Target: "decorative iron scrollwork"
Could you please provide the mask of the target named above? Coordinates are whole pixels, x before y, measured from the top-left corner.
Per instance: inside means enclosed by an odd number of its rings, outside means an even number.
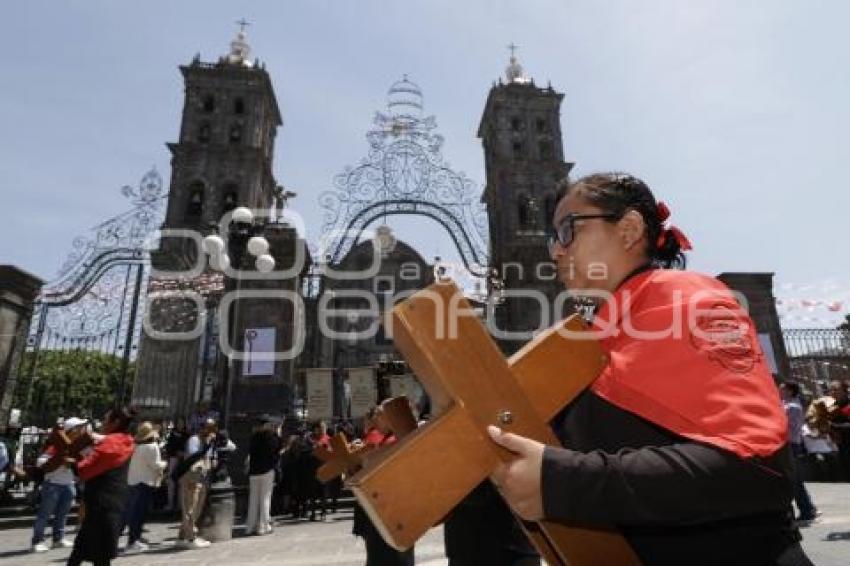
[[[326,235],[325,252],[333,263],[340,261],[351,248],[365,228],[376,219],[384,215],[413,214],[434,218],[446,228],[457,246],[465,266],[475,274],[485,273],[487,264],[486,212],[478,197],[475,184],[462,173],[452,170],[441,154],[444,138],[435,131],[437,126],[435,116],[422,117],[422,91],[406,77],[393,84],[388,93],[388,113],[376,113],[372,129],[366,135],[369,146],[368,155],[355,167],[347,167],[334,178],[334,189],[320,194],[319,202],[324,211],[322,233]]]
[[[133,208],[93,227],[91,236],[73,239],[72,250],[61,267],[57,278],[44,286],[38,300],[36,316],[44,312],[45,328],[40,329],[46,339],[61,342],[71,340],[77,343],[115,333],[124,334],[129,330],[121,327],[121,315],[130,298],[128,290],[131,266],[146,266],[149,259],[150,240],[162,222],[164,193],[162,176],[153,167],[142,178],[137,188],[127,186],[121,187],[121,193],[132,201]],[[35,324],[31,326],[33,334],[39,332],[39,325]],[[32,344],[41,340],[34,335],[29,338]]]

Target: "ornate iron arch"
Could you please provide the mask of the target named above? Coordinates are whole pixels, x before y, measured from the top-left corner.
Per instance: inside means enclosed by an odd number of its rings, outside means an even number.
[[[359,235],[374,221],[382,216],[399,215],[416,215],[431,218],[443,226],[449,234],[460,253],[465,268],[476,275],[483,275],[483,260],[468,233],[453,214],[446,207],[433,203],[410,199],[397,199],[386,201],[376,202],[360,210],[351,220],[346,228],[346,232]],[[346,246],[338,247],[335,254],[331,256],[331,263],[338,263],[350,249],[356,241],[357,237],[346,239]]]
[[[149,254],[146,245],[161,223],[164,194],[162,176],[153,168],[142,177],[137,189],[130,186],[123,186],[120,192],[134,204],[132,208],[93,227],[91,236],[74,238],[73,248],[63,264],[57,277],[44,286],[37,300],[34,317],[38,322],[31,326],[30,346],[38,348],[45,332],[79,342],[111,332],[117,336],[126,334],[129,329],[122,327],[123,312],[130,302],[140,300],[130,298],[131,271],[134,267],[139,273],[146,271],[149,263]]]
[[[486,214],[473,182],[461,172],[454,171],[440,153],[444,138],[436,132],[435,116],[422,117],[423,99],[421,89],[405,77],[391,86],[388,92],[388,113],[376,112],[372,130],[368,131],[369,153],[356,167],[348,167],[334,178],[334,189],[322,193],[318,200],[325,211],[322,229],[325,239],[323,248],[333,263],[340,261],[348,252],[368,225],[382,215],[419,215],[434,219],[446,229],[456,246],[466,268],[474,273],[483,275],[487,266]]]

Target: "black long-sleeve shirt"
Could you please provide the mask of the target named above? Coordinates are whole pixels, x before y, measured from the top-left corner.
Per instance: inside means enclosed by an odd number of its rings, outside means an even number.
[[[542,486],[545,516],[549,519],[618,526],[645,565],[666,564],[777,564],[778,557],[800,539],[789,512],[792,493],[792,465],[787,446],[766,460],[745,459],[715,447],[686,439],[615,406],[590,391],[584,391],[551,423],[565,448],[546,447],[542,473]]]
[[[280,443],[278,436],[272,431],[268,430],[261,430],[253,433],[250,438],[249,443],[249,475],[261,475],[273,470],[276,466],[279,457]]]

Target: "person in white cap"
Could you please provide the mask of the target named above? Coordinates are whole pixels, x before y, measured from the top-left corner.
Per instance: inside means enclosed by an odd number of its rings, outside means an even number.
[[[38,553],[48,551],[50,547],[46,544],[44,536],[45,528],[48,520],[53,514],[52,531],[52,547],[70,548],[74,543],[64,538],[66,520],[76,494],[74,470],[67,464],[62,464],[54,470],[46,473],[41,489],[41,501],[34,526],[31,551]],[[71,417],[64,420],[63,427],[69,439],[73,441],[84,431],[87,420],[75,417]],[[37,458],[37,466],[43,466],[58,449],[51,445]]]

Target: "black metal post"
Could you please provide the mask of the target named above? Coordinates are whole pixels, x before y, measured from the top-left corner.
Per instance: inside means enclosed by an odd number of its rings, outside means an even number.
[[[120,331],[123,320],[124,313],[127,296],[127,290],[129,286],[129,282],[132,266],[131,264],[127,264],[127,269],[120,308],[118,322],[116,328],[116,333],[113,352],[113,355],[116,355],[118,350],[120,335]]]
[[[229,228],[227,242],[228,254],[231,258],[231,266],[236,270],[242,271],[243,267],[243,259],[247,252],[246,248],[248,239],[261,230],[262,226],[243,223],[233,222]],[[239,332],[239,317],[240,287],[241,277],[237,274],[232,283],[235,294],[235,298],[231,305],[232,316],[229,320],[227,332],[230,339],[231,348],[236,349],[241,347]],[[227,362],[225,368],[226,381],[225,388],[225,396],[221,421],[224,428],[229,430],[231,413],[231,404],[233,383],[236,378],[236,361],[229,356],[225,356]]]
[[[122,363],[120,385],[117,399],[116,400],[118,406],[123,405],[126,392],[126,381],[132,344],[135,332],[135,326],[144,268],[144,264],[138,264],[135,285],[126,335]]]

